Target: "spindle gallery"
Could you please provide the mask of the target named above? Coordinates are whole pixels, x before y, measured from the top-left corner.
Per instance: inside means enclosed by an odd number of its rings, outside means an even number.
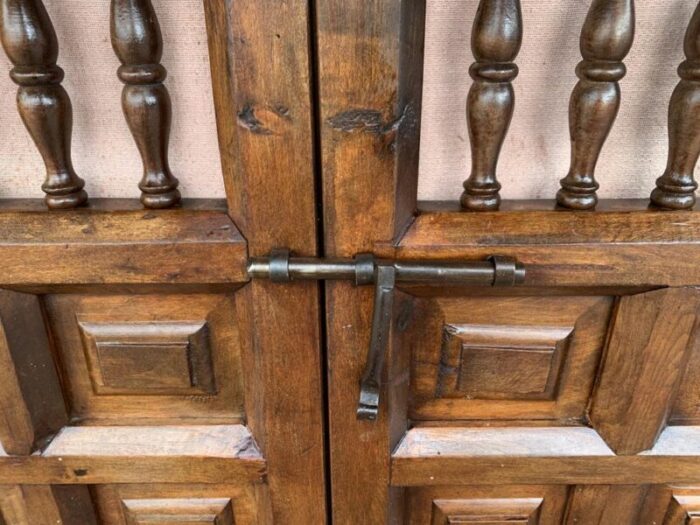
[[[700,1],[690,0],[639,1],[636,26],[633,0],[183,0],[0,0],[0,30],[21,119],[12,100],[3,100],[31,153],[17,152],[9,132],[0,140],[0,525],[453,525],[699,525],[700,521],[700,222],[694,173],[700,152]],[[472,57],[464,59],[456,124],[468,126],[459,154],[471,153],[472,167],[461,166],[443,186],[452,201],[419,199],[422,128],[429,128],[429,90],[432,84],[426,35],[441,18],[437,8],[463,9],[450,21],[471,38]],[[554,127],[564,136],[554,164],[543,161],[545,147],[526,154],[537,158],[551,185],[546,200],[510,199],[505,161],[520,133],[518,111],[555,109],[554,91],[563,95]],[[75,164],[89,171],[90,201],[71,163],[72,108],[58,63],[66,68],[70,93],[104,74],[98,101],[73,93],[76,113],[114,110],[114,120],[87,115],[121,139],[137,169],[123,170],[130,196],[105,195],[111,166],[92,166],[84,135],[76,132]],[[194,139],[197,148],[219,141],[212,156],[222,183],[220,193],[181,199],[178,182],[204,192],[179,133],[196,125],[179,115],[189,98],[196,94],[198,118],[210,101],[212,140]],[[636,116],[645,122],[655,107],[656,157],[649,144],[614,149],[626,122],[624,93],[650,96]],[[567,68],[531,57],[543,11],[568,10],[554,32],[568,45]],[[638,190],[637,198],[610,198],[606,150],[632,165],[632,154],[662,162],[625,184]],[[634,45],[659,41],[653,80],[625,74],[640,66]],[[533,66],[548,80],[536,106],[526,99]],[[469,54],[468,40],[448,37],[437,44]],[[47,173],[42,196],[38,180],[20,181],[19,172],[43,171]],[[208,76],[194,65],[211,69],[211,91],[188,83]],[[41,198],[28,198],[16,190],[22,181]]]

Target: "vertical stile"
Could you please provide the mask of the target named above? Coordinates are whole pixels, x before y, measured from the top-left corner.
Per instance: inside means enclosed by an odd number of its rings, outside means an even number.
[[[122,106],[129,127],[142,157],[144,173],[139,186],[142,192],[141,201],[147,208],[167,208],[179,203],[181,197],[178,188],[178,181],[171,172],[168,160],[168,149],[172,112],[170,95],[163,82],[167,75],[166,69],[160,64],[163,48],[161,31],[151,0],[111,0],[111,36],[113,49],[122,64],[118,71],[118,77],[125,85],[122,96]]]
[[[475,62],[470,69],[470,74],[474,81],[469,93],[467,103],[467,116],[472,155],[472,173],[464,185],[461,203],[463,208],[478,211],[495,210],[499,208],[501,187],[496,178],[498,158],[512,118],[515,100],[512,82],[517,76],[519,67],[514,63],[522,42],[522,18],[519,0],[481,0],[473,28],[471,44]]]
[[[47,175],[42,188],[46,194],[45,201],[50,209],[72,208],[85,204],[88,198],[84,189],[84,181],[76,174],[71,161],[72,107],[69,96],[61,85],[65,73],[57,64],[59,50],[57,37],[48,14],[41,0],[2,0],[0,8],[0,35],[5,52],[14,66],[10,74],[11,78],[19,87],[17,95],[17,106],[22,119],[45,163]]]
[[[579,81],[573,91],[569,108],[569,120],[572,149],[570,171],[561,182],[561,188],[557,195],[558,204],[569,209],[593,209],[598,201],[596,193],[599,187],[594,174],[599,155],[613,125],[619,109],[621,96],[618,82],[626,73],[626,67],[622,62],[631,48],[634,38],[635,16],[633,0],[594,0],[590,8],[581,33],[580,47],[583,60],[578,64],[576,71]]]
[[[666,172],[656,181],[656,186],[651,195],[651,202],[660,207],[670,209],[688,209],[695,205],[695,191],[699,187],[694,177],[694,172],[700,153],[700,5],[698,5],[692,18],[685,36],[684,47],[686,59],[677,69],[681,80],[674,91],[669,105],[669,151]]]

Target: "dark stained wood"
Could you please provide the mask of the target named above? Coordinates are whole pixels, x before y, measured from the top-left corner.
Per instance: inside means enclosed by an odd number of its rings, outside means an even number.
[[[612,303],[610,297],[475,297],[471,294],[466,297],[438,297],[418,300],[413,297],[413,321],[407,329],[405,346],[400,351],[411,356],[411,374],[410,417],[414,424],[424,421],[460,422],[470,425],[477,421],[520,423],[524,420],[537,420],[542,424],[584,424],[587,407],[606,336]]]
[[[195,484],[178,485],[166,484],[149,485],[145,484],[128,484],[124,485],[102,485],[94,488],[96,506],[99,510],[101,520],[106,525],[149,525],[154,523],[230,525],[272,525],[272,518],[268,513],[269,505],[269,492],[264,485],[245,486],[230,484],[207,485]]]
[[[263,256],[276,247],[287,247],[299,255],[313,256],[318,253],[314,167],[310,37],[309,3],[266,0],[225,2],[210,0],[205,3],[219,139],[229,212],[247,240],[249,256]],[[319,285],[310,282],[285,285],[255,281],[236,294],[236,308],[243,341],[247,422],[266,459],[274,523],[325,523],[326,509]]]
[[[665,426],[670,413],[691,352],[694,335],[698,325],[700,312],[700,291],[691,287],[661,290],[622,298],[618,307],[610,339],[590,411],[590,419],[593,426],[617,454],[635,454],[651,448]]]
[[[677,69],[681,80],[673,93],[669,108],[669,153],[666,171],[657,181],[657,187],[651,194],[651,202],[662,208],[673,209],[689,209],[695,205],[695,190],[699,187],[694,177],[694,172],[700,152],[700,5],[697,5],[685,36],[684,45],[686,60]]]
[[[57,371],[53,361],[51,349],[39,300],[35,296],[0,290],[0,446],[9,454],[31,454],[36,446],[41,446],[66,424],[68,419]]]
[[[247,281],[245,241],[225,212],[185,208],[158,212],[141,210],[114,212],[106,204],[104,208],[86,209],[50,214],[33,211],[16,211],[0,212],[0,257],[3,262],[3,270],[0,274],[0,285],[22,288],[55,285],[195,284],[216,283],[231,285]]]
[[[377,0],[350,2],[343,0],[316,0],[322,174],[323,184],[325,256],[351,256],[372,250],[373,242],[390,239],[402,231],[412,218],[416,204],[422,89],[425,0]],[[402,521],[402,492],[389,487],[390,452],[407,427],[405,395],[408,378],[401,360],[403,352],[386,357],[387,389],[383,393],[377,422],[357,421],[356,416],[360,378],[364,369],[371,328],[372,290],[354,287],[350,283],[326,283],[326,307],[333,313],[327,317],[329,378],[330,468],[334,523],[398,523]]]
[[[160,63],[163,51],[163,42],[157,16],[150,0],[111,0],[111,38],[113,49],[122,64],[118,71],[118,76],[125,84],[122,96],[123,111],[142,158],[145,173],[138,187],[142,190],[141,202],[148,208],[167,208],[179,203],[181,196],[177,189],[178,181],[171,172],[168,160],[168,149],[172,112],[170,94],[163,83],[168,73]]]
[[[588,213],[564,211],[518,211],[474,214],[437,211],[420,214],[398,243],[379,243],[375,246],[376,254],[404,259],[459,260],[478,260],[494,254],[515,257],[527,266],[525,284],[512,291],[517,292],[526,288],[534,291],[541,287],[621,286],[651,288],[666,286],[684,286],[700,284],[700,268],[696,263],[700,255],[700,214],[683,211],[662,213],[650,211],[617,211]],[[670,249],[673,254],[673,264],[669,264]]]
[[[0,479],[9,484],[64,484],[145,483],[212,483],[257,484],[265,482],[266,461],[248,429],[241,425],[221,425],[191,426],[179,425],[175,426],[132,426],[66,427],[39,455],[7,457],[0,450]]]
[[[44,300],[57,358],[61,365],[73,422],[83,424],[113,425],[118,424],[174,424],[239,423],[245,420],[240,330],[236,322],[235,299],[229,294],[141,294],[95,295],[68,294],[48,295]]]
[[[571,96],[569,114],[572,149],[570,171],[561,182],[562,188],[557,195],[557,202],[564,207],[574,209],[590,209],[596,207],[599,184],[595,179],[595,170],[599,155],[617,116],[621,97],[618,81],[624,77],[626,69],[622,62],[632,46],[635,26],[634,0],[593,0],[581,33],[580,46],[583,61],[577,66],[576,73],[580,79]]]
[[[26,485],[22,486],[0,485],[0,523],[11,525],[97,525],[96,515],[92,503],[88,488],[84,486],[75,486],[53,487],[45,485]]]
[[[415,525],[450,525],[454,524],[475,525],[550,525],[562,523],[567,501],[567,488],[563,486],[546,486],[542,485],[524,486],[515,485],[507,486],[490,486],[472,485],[470,486],[456,486],[413,488],[408,491],[407,514],[406,524]]]
[[[47,194],[45,201],[50,209],[74,208],[87,202],[87,193],[83,190],[84,182],[75,172],[71,158],[72,108],[69,96],[60,84],[64,76],[63,70],[56,65],[59,48],[54,28],[41,0],[3,0],[0,4],[0,37],[6,53],[14,66],[10,76],[18,86],[17,104],[20,114],[46,165],[46,179],[41,189]]]
[[[470,67],[470,74],[474,80],[467,99],[467,116],[472,155],[472,171],[469,179],[465,182],[461,202],[463,208],[476,211],[495,210],[499,208],[501,185],[497,182],[496,173],[499,155],[511,121],[515,104],[514,90],[511,83],[518,75],[518,66],[513,62],[516,58],[522,42],[522,14],[519,0],[481,0],[472,31],[472,51],[476,62]]]
[[[639,525],[641,509],[648,490],[646,486],[623,485],[619,486],[600,485],[588,486],[575,486],[571,496],[565,521],[565,525],[600,525],[605,524],[628,525]]]
[[[668,483],[687,484],[700,482],[700,427],[683,426],[667,427],[656,445],[643,455],[616,456],[595,430],[583,427],[547,427],[465,428],[443,427],[410,429],[392,455],[392,485],[401,486],[470,485],[476,480],[482,485],[534,484],[625,485],[642,485]]]

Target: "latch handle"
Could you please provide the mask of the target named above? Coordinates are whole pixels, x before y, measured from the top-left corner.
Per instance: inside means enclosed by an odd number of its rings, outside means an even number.
[[[360,383],[360,398],[357,410],[357,419],[376,420],[378,413],[381,378],[384,361],[388,346],[392,319],[396,277],[396,270],[394,266],[387,266],[381,265],[377,266],[373,318],[370,341],[365,370]]]
[[[360,381],[360,396],[357,412],[358,419],[373,421],[377,419],[379,406],[383,366],[389,343],[393,313],[396,282],[435,285],[510,286],[524,282],[525,268],[513,258],[493,255],[485,261],[451,262],[378,260],[371,254],[359,254],[354,259],[336,258],[311,258],[291,257],[289,249],[276,249],[267,257],[253,258],[248,263],[249,278],[267,278],[274,282],[282,283],[300,280],[320,280],[341,279],[352,280],[357,286],[375,283],[375,295],[372,331],[365,370]]]

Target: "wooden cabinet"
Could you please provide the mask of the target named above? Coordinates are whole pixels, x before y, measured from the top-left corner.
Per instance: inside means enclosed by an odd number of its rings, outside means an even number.
[[[417,203],[425,0],[389,0],[286,2],[268,0],[205,1],[226,201],[190,200],[167,165],[170,107],[156,13],[150,0],[112,1],[112,40],[119,59],[126,117],[144,163],[141,202],[88,199],[70,160],[70,99],[61,86],[58,45],[48,14],[39,0],[0,0],[0,29],[20,92],[19,109],[47,164],[46,201],[0,199],[0,525],[235,525],[258,524],[684,525],[700,523],[700,218],[694,205],[697,122],[699,14],[691,17],[679,87],[671,102],[669,169],[648,201],[598,201],[595,165],[621,101],[619,84],[634,32],[632,0],[594,0],[583,27],[581,63],[571,105],[572,164],[557,201],[523,202],[502,201],[495,169],[515,102],[516,61],[524,27],[518,0],[481,0],[474,32],[474,83],[467,104],[474,168],[460,203]],[[448,279],[457,265],[480,265],[480,279]],[[399,277],[410,263],[413,278]],[[268,273],[253,270],[265,260]]]

